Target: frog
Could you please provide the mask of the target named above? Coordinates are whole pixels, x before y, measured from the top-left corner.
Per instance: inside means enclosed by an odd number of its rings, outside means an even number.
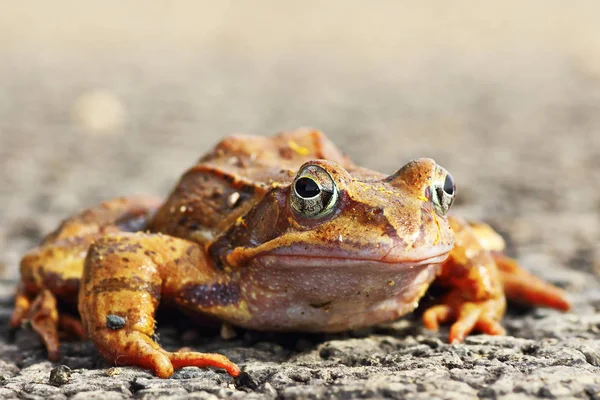
[[[222,368],[234,378],[242,373],[238,365],[222,355],[188,350],[167,351],[157,342],[155,317],[158,306],[173,307],[190,316],[198,316],[245,329],[274,332],[341,332],[393,321],[415,310],[431,285],[443,288],[442,295],[421,313],[424,327],[437,331],[441,324],[450,324],[448,342],[459,343],[475,331],[491,335],[507,334],[501,323],[506,310],[506,299],[566,311],[571,307],[565,291],[531,274],[505,253],[505,240],[486,223],[469,221],[449,212],[457,193],[453,175],[429,157],[412,160],[390,175],[358,166],[318,129],[297,129],[268,137],[237,134],[225,138],[186,171],[165,200],[144,194],[116,198],[91,207],[65,220],[22,258],[15,304],[10,323],[14,329],[27,323],[40,337],[51,361],[60,359],[60,334],[90,340],[107,362],[150,369],[160,378],[170,377],[175,370],[188,366]]]

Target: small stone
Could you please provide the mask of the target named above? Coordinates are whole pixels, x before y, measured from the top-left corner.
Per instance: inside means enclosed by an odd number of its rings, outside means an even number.
[[[107,315],[106,319],[107,321],[106,326],[110,329],[115,330],[122,329],[127,321],[122,317],[117,315]]]
[[[109,368],[106,372],[109,377],[112,377],[121,374],[122,371],[121,368],[117,367],[111,367],[113,368]]]
[[[50,373],[49,384],[56,386],[60,386],[65,384],[69,382],[71,378],[71,369],[64,365],[60,365],[60,366],[53,368]]]
[[[270,383],[266,382],[263,386],[260,391],[266,395],[273,398],[277,397],[277,393],[278,394],[276,390]]]
[[[258,388],[258,384],[251,376],[251,375],[244,371],[236,378],[235,379],[235,386],[236,386],[238,390],[248,389],[252,391],[256,390]]]

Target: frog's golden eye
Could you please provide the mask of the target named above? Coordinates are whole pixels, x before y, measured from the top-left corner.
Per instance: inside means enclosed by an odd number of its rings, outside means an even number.
[[[456,194],[455,182],[450,173],[440,166],[437,165],[432,184],[429,188],[429,197],[437,213],[442,216],[445,216],[448,212],[455,198]]]
[[[291,207],[298,213],[305,217],[321,217],[327,215],[333,210],[338,198],[338,189],[332,177],[326,170],[319,166],[315,165],[308,165],[301,170],[298,174],[292,185],[292,190],[290,198]]]

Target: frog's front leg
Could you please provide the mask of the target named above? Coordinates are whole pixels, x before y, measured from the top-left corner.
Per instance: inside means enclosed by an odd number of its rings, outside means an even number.
[[[470,224],[463,220],[450,216],[449,221],[455,234],[455,245],[447,260],[442,266],[438,282],[451,288],[449,292],[443,299],[442,304],[431,307],[423,314],[423,322],[428,329],[437,329],[439,323],[455,320],[451,327],[449,337],[450,342],[460,342],[471,332],[475,330],[494,335],[500,335],[506,333],[500,322],[504,314],[506,306],[505,291],[508,298],[564,310],[569,310],[569,304],[561,290],[535,277],[519,267],[515,261],[503,255],[504,242],[489,226],[482,224]]]
[[[47,349],[49,359],[56,361],[60,357],[58,328],[80,338],[84,336],[83,328],[77,318],[58,312],[57,301],[75,306],[78,294],[80,280],[87,251],[93,241],[109,232],[116,232],[124,230],[137,230],[143,228],[148,218],[160,204],[160,200],[149,196],[131,196],[113,199],[87,209],[64,221],[56,230],[45,237],[41,244],[28,252],[22,259],[20,264],[21,280],[15,300],[15,305],[10,322],[11,328],[17,328],[29,320],[33,329],[39,334]]]
[[[157,376],[164,378],[169,377],[174,370],[186,366],[212,366],[226,369],[230,375],[237,376],[240,372],[238,367],[222,355],[190,352],[169,352],[161,348],[153,338],[155,331],[154,313],[160,302],[174,303],[184,307],[202,305],[195,310],[215,314],[228,311],[223,309],[223,297],[227,293],[221,293],[219,288],[236,285],[212,267],[198,244],[161,234],[110,234],[98,240],[91,247],[85,264],[83,279],[79,294],[79,309],[86,331],[98,350],[107,360],[123,365],[134,365],[154,370]],[[197,297],[186,295],[186,291],[203,288]]]
[[[509,257],[504,254],[505,242],[489,225],[480,223],[469,223],[470,228],[474,231],[483,247],[491,252],[492,257],[499,271],[505,295],[509,300],[534,306],[548,307],[564,311],[568,311],[571,306],[566,296],[564,291],[525,270],[521,268],[516,260]]]

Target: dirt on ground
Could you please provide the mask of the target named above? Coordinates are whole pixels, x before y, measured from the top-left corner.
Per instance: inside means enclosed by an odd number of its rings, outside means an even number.
[[[310,398],[489,399],[562,398],[600,399],[600,43],[599,4],[592,2],[539,1],[483,3],[474,1],[421,3],[387,2],[366,5],[362,2],[181,2],[73,2],[61,0],[50,3],[5,1],[0,16],[0,394],[2,398],[104,399],[139,398]],[[417,317],[408,317],[390,325],[339,335],[271,335],[240,331],[231,341],[201,334],[180,322],[160,324],[159,332],[166,348],[186,347],[224,353],[243,367],[246,373],[236,381],[219,371],[186,367],[165,381],[137,368],[110,369],[89,343],[66,343],[60,363],[49,363],[37,338],[25,328],[9,336],[8,324],[20,256],[72,212],[116,195],[142,193],[166,195],[184,169],[228,133],[268,134],[311,125],[324,131],[360,165],[391,173],[413,157],[431,156],[453,173],[459,190],[455,213],[489,222],[506,237],[510,252],[528,269],[568,291],[574,309],[568,313],[510,307],[504,322],[508,337],[471,336],[461,345],[447,344],[447,327],[438,333],[424,330]]]

